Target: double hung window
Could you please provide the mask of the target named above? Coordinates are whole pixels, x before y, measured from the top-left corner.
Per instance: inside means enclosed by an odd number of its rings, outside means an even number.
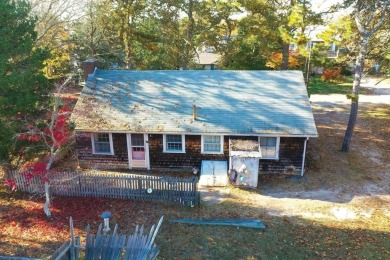
[[[113,154],[112,135],[111,133],[94,133],[92,137],[93,151],[94,154]]]
[[[279,138],[277,137],[260,137],[260,145],[261,149],[262,159],[278,159],[279,157]]]
[[[185,139],[184,135],[175,135],[168,134],[164,135],[164,141],[163,139],[164,145],[164,152],[175,153],[184,153],[185,151]]]
[[[223,152],[223,136],[215,135],[203,135],[201,139],[202,139],[202,143],[201,152],[207,154],[222,154]]]

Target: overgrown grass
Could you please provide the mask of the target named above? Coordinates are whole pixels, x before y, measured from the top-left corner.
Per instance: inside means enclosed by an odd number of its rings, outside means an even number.
[[[310,95],[313,94],[347,94],[351,93],[353,83],[353,79],[354,80],[352,76],[347,76],[342,80],[335,82],[322,81],[321,76],[316,75],[309,78],[309,86],[308,91]],[[369,92],[368,90],[360,88],[360,93],[363,94],[368,94]]]

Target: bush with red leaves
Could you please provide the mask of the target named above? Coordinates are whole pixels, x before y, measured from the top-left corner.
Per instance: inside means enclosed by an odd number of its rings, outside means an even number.
[[[341,72],[341,68],[333,68],[331,69],[325,69],[321,77],[322,81],[332,81],[341,80],[342,78]]]

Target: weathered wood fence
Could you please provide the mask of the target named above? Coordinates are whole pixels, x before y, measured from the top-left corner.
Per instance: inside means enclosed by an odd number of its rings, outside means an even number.
[[[122,235],[118,234],[118,226],[116,223],[113,233],[102,232],[102,224],[100,224],[96,236],[90,232],[90,226],[88,225],[85,245],[80,245],[80,238],[74,236],[73,220],[71,216],[70,219],[70,227],[71,239],[58,248],[50,258],[50,260],[76,260],[80,259],[91,260],[152,260],[156,258],[160,251],[154,241],[164,218],[162,216],[157,224],[157,226],[153,225],[149,233],[144,235],[144,224],[140,227],[136,225],[134,233],[131,235]],[[80,249],[84,249],[84,254],[81,254]]]
[[[71,196],[82,196],[131,199],[149,201],[168,202],[191,206],[197,206],[199,201],[199,195],[197,189],[197,177],[187,178],[148,176],[107,172],[108,173],[94,172],[58,172],[56,173],[51,173],[49,181],[50,187],[50,192],[52,195]],[[17,188],[22,191],[32,193],[44,193],[44,183],[41,178],[35,177],[28,180],[26,174],[15,172],[13,174]]]

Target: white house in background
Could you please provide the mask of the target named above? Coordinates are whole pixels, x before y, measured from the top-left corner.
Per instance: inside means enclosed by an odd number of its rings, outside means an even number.
[[[216,69],[216,63],[218,63],[221,57],[221,55],[215,52],[215,48],[210,46],[206,46],[197,51],[194,58],[194,62],[198,65],[200,65],[203,69],[208,70],[212,70]]]

